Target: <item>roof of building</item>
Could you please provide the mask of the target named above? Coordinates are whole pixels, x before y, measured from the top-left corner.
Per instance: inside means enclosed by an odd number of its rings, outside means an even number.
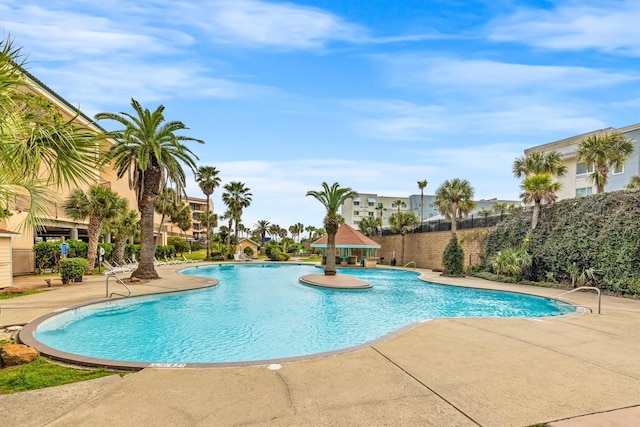
[[[10,237],[19,235],[20,233],[3,229],[0,228],[0,236],[6,237]]]
[[[339,228],[336,234],[336,248],[379,248],[382,246],[347,224],[342,224]],[[311,247],[326,247],[328,239],[328,235],[325,235],[320,238],[311,244]]]
[[[551,150],[580,143],[582,140],[591,135],[603,132],[607,133],[610,132],[618,132],[622,134],[640,129],[640,123],[635,124],[617,129],[610,127],[593,131],[563,139],[525,149],[525,154],[529,154],[535,152]]]

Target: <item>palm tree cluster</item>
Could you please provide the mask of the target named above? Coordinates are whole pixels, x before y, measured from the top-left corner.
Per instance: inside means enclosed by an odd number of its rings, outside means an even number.
[[[562,156],[556,151],[548,152],[536,152],[529,155],[516,158],[513,165],[513,173],[518,178],[524,178],[523,183],[521,185],[522,192],[520,196],[525,204],[529,204],[533,203],[533,207],[531,223],[531,229],[535,229],[538,223],[539,215],[542,203],[553,203],[557,198],[556,194],[561,188],[561,184],[554,181],[553,177],[563,177],[567,172],[567,167],[562,162]]]

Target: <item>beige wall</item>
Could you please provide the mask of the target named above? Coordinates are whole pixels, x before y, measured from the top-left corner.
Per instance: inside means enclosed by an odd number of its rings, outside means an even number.
[[[0,236],[0,288],[12,286],[13,282],[12,262],[11,247],[11,237]]]
[[[446,246],[450,242],[451,234],[448,230],[443,232],[411,233],[405,235],[405,265],[413,260],[418,268],[435,269],[442,269],[442,255]],[[465,259],[465,266],[480,264],[480,256],[483,252],[487,234],[494,228],[478,228],[469,230],[459,230],[456,235],[464,251]],[[378,257],[384,257],[384,263],[388,265],[392,258],[394,249],[398,267],[400,266],[402,249],[402,236],[397,234],[392,236],[376,236],[371,238],[383,246],[378,251]]]

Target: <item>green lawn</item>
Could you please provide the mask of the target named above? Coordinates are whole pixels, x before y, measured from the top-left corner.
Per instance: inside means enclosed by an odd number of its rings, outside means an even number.
[[[8,299],[27,295],[34,294],[41,292],[40,290],[25,290],[25,291],[13,293],[6,293],[0,294],[0,300]]]
[[[0,369],[0,394],[9,394],[55,386],[82,381],[113,375],[114,374],[102,368],[89,370],[81,369],[76,369],[55,364],[49,362],[43,358],[39,358],[30,363],[18,366]]]

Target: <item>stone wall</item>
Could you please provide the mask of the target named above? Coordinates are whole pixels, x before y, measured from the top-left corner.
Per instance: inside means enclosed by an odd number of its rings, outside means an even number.
[[[371,238],[382,246],[378,251],[378,256],[384,258],[384,264],[389,264],[395,252],[396,265],[400,266],[415,260],[417,268],[436,269],[442,269],[442,254],[451,237],[451,231],[441,232],[411,233],[405,234],[404,262],[402,258],[402,235],[382,236],[375,236]],[[487,235],[494,227],[459,230],[457,236],[465,255],[465,266],[480,264],[480,257],[484,252]]]

